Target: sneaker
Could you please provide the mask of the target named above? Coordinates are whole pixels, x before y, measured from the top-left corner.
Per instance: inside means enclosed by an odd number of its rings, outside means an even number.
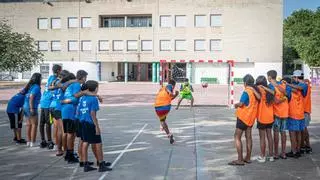
[[[261,163],[265,163],[266,161],[266,157],[261,157],[260,155],[257,159],[258,162]]]
[[[91,167],[87,161],[84,165],[84,172],[89,172],[90,171],[97,170],[97,168]]]
[[[175,141],[172,134],[171,136],[170,134],[170,144],[173,144]]]
[[[79,159],[77,158],[73,155],[71,155],[68,160],[68,163],[71,164],[75,163],[79,163]]]
[[[103,161],[104,164],[105,162],[105,166],[109,166],[108,167],[112,165],[112,163],[111,162],[107,162]],[[97,166],[99,166],[99,162],[97,160],[96,164],[97,162]]]
[[[272,156],[268,158],[268,161],[273,162],[275,161],[273,156]]]
[[[297,158],[301,157],[301,153],[300,152],[296,152],[294,157]]]
[[[85,162],[79,162],[79,167],[84,167],[85,166]],[[88,161],[90,162],[87,162],[89,166],[93,165],[95,163]]]
[[[21,140],[17,140],[16,143],[17,145],[26,144],[27,142],[23,139],[19,139]]]
[[[45,148],[49,145],[48,144],[44,139],[40,144],[40,148]]]
[[[311,154],[312,152],[312,148],[310,147],[306,147],[306,151],[304,151],[308,154]]]
[[[99,168],[98,171],[101,172],[110,171],[113,169],[108,167],[107,167],[105,162],[103,160],[103,162],[99,164]]]
[[[14,137],[13,140],[15,143],[17,141],[17,137]]]
[[[30,147],[33,148],[31,147],[36,147],[36,146],[34,142],[30,142]]]
[[[67,151],[64,157],[64,160],[67,161],[69,160],[70,155]]]
[[[306,148],[302,147],[300,149],[300,154],[304,154],[306,152]]]
[[[52,150],[53,149],[55,144],[51,141],[49,141],[47,145],[48,149]]]
[[[30,147],[30,142],[27,142],[26,146],[27,144],[27,147]]]

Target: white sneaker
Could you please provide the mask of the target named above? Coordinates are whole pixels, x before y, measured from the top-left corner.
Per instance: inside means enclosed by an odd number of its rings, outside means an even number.
[[[258,162],[261,163],[265,163],[266,161],[266,157],[261,157],[260,155],[257,159]]]
[[[271,162],[274,162],[274,157],[272,156],[267,159]]]
[[[27,147],[30,147],[30,142],[27,142]]]
[[[35,144],[32,142],[30,142],[30,147],[35,147]]]

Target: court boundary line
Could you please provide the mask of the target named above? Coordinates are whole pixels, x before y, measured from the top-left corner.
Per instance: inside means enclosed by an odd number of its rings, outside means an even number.
[[[147,123],[145,124],[144,125],[134,137],[131,141],[121,152],[113,162],[110,167],[111,168],[113,168],[124,154],[126,151],[134,142],[143,131],[146,127],[148,125]],[[107,175],[110,171],[105,172],[103,175],[100,176],[99,180],[103,180]]]

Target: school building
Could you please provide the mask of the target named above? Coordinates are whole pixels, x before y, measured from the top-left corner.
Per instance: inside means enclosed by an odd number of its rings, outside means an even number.
[[[276,69],[281,76],[282,72],[282,44],[283,4],[282,0],[127,0],[0,0],[0,18],[5,18],[15,31],[29,33],[37,42],[38,50],[44,54],[45,60],[40,66],[36,67],[30,72],[16,73],[17,80],[28,79],[33,72],[41,72],[45,78],[49,75],[53,64],[61,64],[66,69],[75,72],[79,69],[85,69],[89,74],[89,79],[104,81],[147,81],[158,82],[160,72],[165,73],[165,80],[169,77],[180,78],[188,78],[194,83],[200,83],[205,80],[213,83],[226,84],[228,80],[228,67],[227,60],[234,60],[234,78],[239,81],[245,74],[250,73],[256,76],[264,74],[271,69]]]

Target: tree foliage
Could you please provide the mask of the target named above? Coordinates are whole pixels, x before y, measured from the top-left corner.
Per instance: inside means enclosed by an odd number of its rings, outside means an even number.
[[[289,58],[297,58],[294,52],[297,52],[297,55],[310,66],[320,66],[320,7],[315,11],[302,9],[298,11],[296,11],[290,16],[284,20],[284,61],[287,62],[294,59]]]
[[[36,44],[34,39],[30,35],[26,33],[22,34],[17,32],[13,32],[12,27],[8,25],[5,20],[0,20],[0,71],[22,72],[31,70],[33,66],[37,65],[43,61],[43,54],[37,50]]]

